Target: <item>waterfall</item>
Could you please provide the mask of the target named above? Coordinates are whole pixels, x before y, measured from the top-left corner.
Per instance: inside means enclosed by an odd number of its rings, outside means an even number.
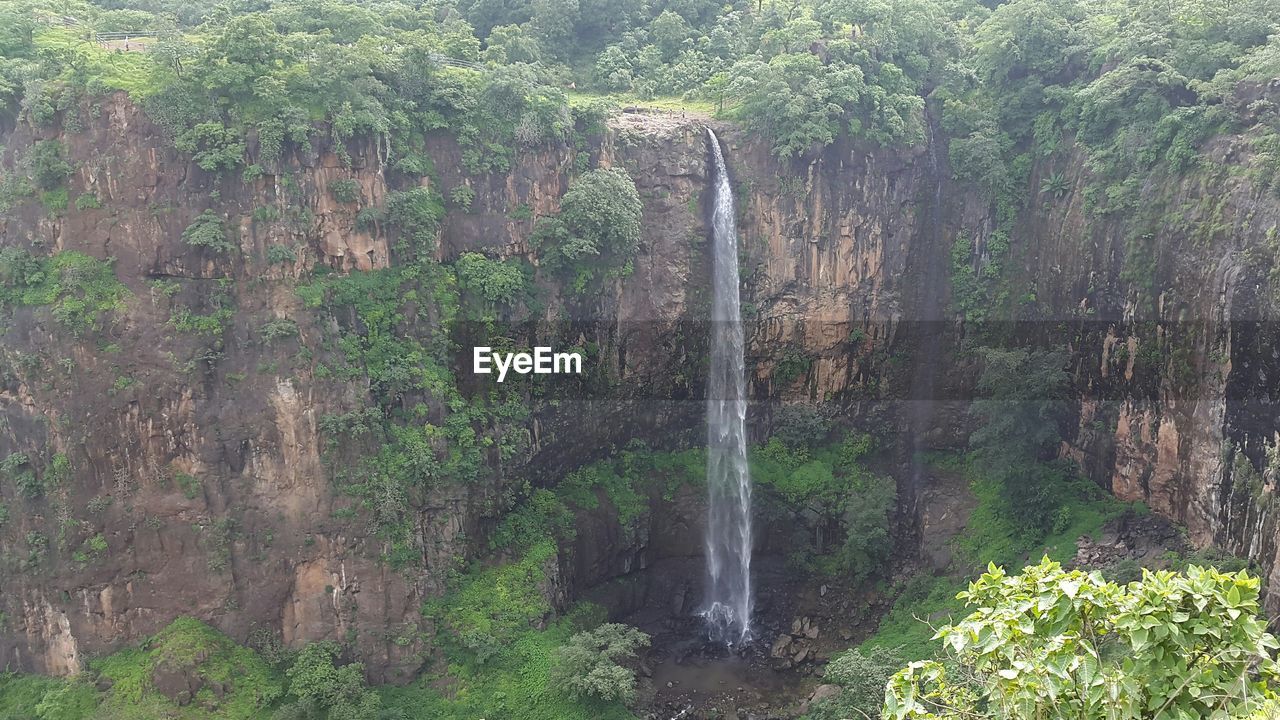
[[[707,480],[709,503],[705,543],[708,580],[702,613],[711,639],[733,646],[749,641],[752,600],[750,569],[752,546],[750,477],[746,454],[745,418],[747,405],[745,388],[744,337],[740,311],[737,239],[733,194],[719,142],[714,132],[707,128],[713,159],[713,294],[710,371],[707,390]]]

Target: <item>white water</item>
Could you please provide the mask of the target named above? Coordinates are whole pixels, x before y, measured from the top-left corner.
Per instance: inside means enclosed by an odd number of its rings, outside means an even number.
[[[746,455],[745,419],[747,406],[745,386],[744,337],[740,313],[738,253],[733,193],[717,136],[707,128],[713,157],[713,275],[712,342],[707,406],[708,442],[707,479],[709,498],[709,512],[705,543],[707,563],[707,584],[703,613],[711,639],[738,646],[751,639],[752,597],[750,570],[752,545],[750,478]]]

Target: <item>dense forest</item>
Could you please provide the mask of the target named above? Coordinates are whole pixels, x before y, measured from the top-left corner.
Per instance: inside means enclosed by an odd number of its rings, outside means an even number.
[[[1266,331],[1200,332],[1187,287],[1249,286],[1248,319],[1264,321],[1280,308],[1280,6],[1268,0],[424,0],[0,0],[0,578],[0,720],[555,718],[1119,718],[1252,720],[1280,716],[1280,644],[1268,631],[1271,490],[1280,471],[1280,438],[1267,410],[1239,410],[1209,454],[1232,484],[1214,488],[1221,526],[1196,527],[1207,492],[1177,489],[1159,464],[1128,488],[1083,447],[1082,435],[1130,433],[1183,459],[1197,438],[1156,434],[1154,420],[1086,414],[1116,389],[1173,415],[1178,404],[1272,388]],[[678,621],[644,614],[686,591],[625,589],[675,508],[706,493],[702,429],[654,409],[643,433],[622,424],[628,383],[664,401],[697,398],[706,369],[697,328],[703,222],[703,124],[728,137],[745,236],[743,322],[755,325],[751,462],[765,549],[796,596],[833,610],[821,633],[806,611],[765,623],[755,663],[774,677],[750,701],[690,699],[656,665],[672,666]],[[907,226],[941,273],[882,247],[866,275],[909,276],[940,308],[899,288],[892,321],[845,301],[821,352],[770,324],[806,283],[825,290],[838,259],[766,297],[780,237],[797,264],[820,243],[815,197],[835,198],[845,226],[874,214],[839,193],[911,185],[884,224]],[[169,589],[206,578],[231,587],[319,562],[330,562],[304,586],[326,620],[299,621],[303,583],[257,606],[249,594],[173,613],[158,600],[51,662],[73,607],[106,618],[112,601],[81,592],[180,573]],[[473,344],[515,349],[549,342],[583,352],[589,368],[582,378],[476,383],[463,362]],[[617,335],[657,319],[619,320],[638,296],[675,294],[663,275],[683,278],[678,321],[620,351]],[[888,409],[925,383],[969,382],[963,413]],[[283,426],[288,415],[320,440],[315,463],[287,442],[249,448],[255,422]],[[284,477],[268,454],[324,488],[245,489]],[[966,519],[931,546],[931,502]],[[372,595],[399,609],[374,631],[360,614]],[[1071,262],[1096,255],[1122,264],[1066,281]],[[102,439],[121,430],[102,411],[138,423],[138,444]],[[146,564],[145,534],[185,565]],[[623,564],[582,558],[617,547],[644,547]],[[1218,275],[1187,278],[1231,247]],[[822,385],[835,356],[848,384]],[[139,251],[128,238],[150,233],[165,241]],[[1156,527],[1159,548],[1131,533]],[[1233,364],[1257,376],[1237,388]]]

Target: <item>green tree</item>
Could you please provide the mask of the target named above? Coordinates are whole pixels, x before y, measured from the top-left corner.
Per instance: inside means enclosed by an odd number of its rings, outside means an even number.
[[[636,628],[622,624],[608,623],[591,630],[577,633],[558,651],[551,677],[552,683],[567,688],[575,696],[587,696],[609,701],[633,702],[635,696],[635,670],[621,664],[636,657],[636,652],[650,644],[649,636]]]
[[[338,666],[334,663],[341,653],[337,643],[325,641],[310,644],[301,651],[287,672],[289,694],[298,701],[286,710],[286,717],[301,717],[310,720],[375,720],[380,704],[378,695],[367,687],[364,678],[363,667],[359,662]]]
[[[35,143],[31,150],[30,159],[33,179],[40,190],[53,190],[62,186],[73,170],[71,166],[66,160],[63,146],[58,140],[43,140]]]
[[[1275,700],[1280,684],[1280,667],[1272,657],[1279,645],[1259,615],[1259,580],[1242,571],[1229,574],[1193,566],[1184,573],[1144,571],[1142,580],[1123,587],[1104,581],[1100,574],[1065,570],[1047,558],[1014,577],[993,566],[959,596],[974,612],[958,623],[942,627],[934,637],[942,641],[950,662],[926,661],[912,663],[892,677],[886,695],[883,715],[891,720],[985,718],[996,720],[1035,718],[1189,720],[1193,718],[1240,718]]]
[[[634,182],[626,172],[619,168],[590,170],[575,181],[561,200],[559,216],[540,219],[533,238],[550,267],[570,276],[574,289],[580,293],[603,277],[629,273],[629,262],[641,235],[642,203]]]
[[[1010,516],[1017,518],[1022,527],[1045,530],[1050,528],[1062,503],[1062,496],[1070,471],[1054,461],[1061,438],[1060,424],[1066,417],[1070,376],[1065,370],[1068,356],[1061,350],[1046,350],[985,348],[978,351],[983,364],[976,388],[983,395],[973,402],[970,411],[980,422],[968,440],[985,473],[1005,486]]]

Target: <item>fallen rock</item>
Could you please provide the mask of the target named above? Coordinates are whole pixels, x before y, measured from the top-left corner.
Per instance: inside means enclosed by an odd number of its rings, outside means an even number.
[[[792,636],[785,634],[780,634],[774,642],[771,648],[771,656],[775,658],[781,658],[787,656],[788,653],[787,649],[792,643]]]
[[[832,684],[823,684],[818,686],[800,706],[800,713],[805,714],[809,712],[811,705],[841,695],[842,689],[840,686]]]

